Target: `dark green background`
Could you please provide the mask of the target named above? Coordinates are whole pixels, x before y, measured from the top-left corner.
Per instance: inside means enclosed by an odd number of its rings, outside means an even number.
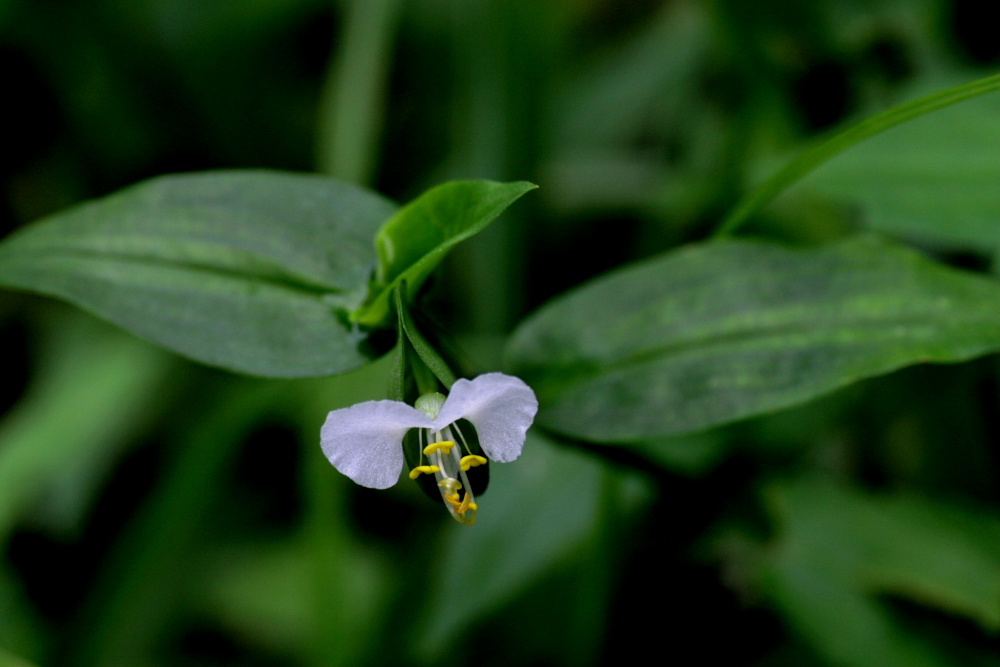
[[[318,452],[319,427],[330,409],[385,396],[390,367],[386,360],[339,378],[260,381],[194,365],[53,300],[0,291],[0,666],[22,664],[3,651],[46,665],[618,664],[652,655],[669,664],[927,666],[991,664],[997,648],[997,357],[948,366],[918,366],[854,384],[819,399],[715,429],[608,446],[556,442],[537,429],[517,464],[495,465],[476,527],[458,526],[408,482],[384,493],[360,489],[336,473]],[[1000,52],[981,3],[962,1],[571,2],[427,0],[382,3],[305,0],[94,0],[87,2],[0,0],[0,62],[3,74],[0,235],[76,203],[164,173],[243,167],[322,172],[361,182],[402,204],[447,179],[485,178],[539,183],[484,233],[456,248],[425,292],[426,311],[461,343],[477,372],[501,369],[507,336],[530,313],[564,291],[614,268],[705,239],[746,190],[822,133],[920,94],[995,72]],[[752,220],[740,234],[804,249],[874,230],[942,264],[996,276],[996,95],[916,121],[838,158]],[[598,441],[611,425],[585,423],[574,432],[562,414],[548,425]]]

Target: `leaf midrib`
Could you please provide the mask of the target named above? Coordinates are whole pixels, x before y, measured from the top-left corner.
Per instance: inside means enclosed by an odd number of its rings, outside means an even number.
[[[610,372],[623,373],[650,362],[696,350],[708,351],[736,343],[749,347],[762,340],[772,339],[776,341],[784,338],[818,332],[863,332],[875,329],[883,330],[889,326],[900,326],[909,327],[916,324],[941,328],[941,323],[913,316],[890,321],[869,319],[838,322],[836,328],[825,328],[819,329],[800,324],[775,326],[708,336],[646,347],[620,357],[560,362],[545,366],[545,375],[555,379],[543,381],[542,385],[555,385],[563,391],[591,382],[601,375]],[[995,324],[1000,334],[1000,325],[985,317],[953,320],[943,326],[956,329],[967,328],[971,325]],[[993,337],[998,339],[996,347],[1000,347],[1000,335]],[[819,342],[831,342],[828,336]],[[762,349],[774,349],[773,343]],[[981,355],[990,350],[984,347]],[[974,354],[966,351],[961,356]]]
[[[165,259],[142,255],[133,255],[128,253],[78,249],[55,246],[35,246],[28,248],[7,248],[5,253],[0,251],[0,274],[5,263],[30,262],[32,256],[43,256],[47,259],[56,259],[62,257],[100,261],[108,260],[137,265],[152,265],[212,274],[283,289],[314,297],[323,297],[331,295],[347,295],[351,291],[330,285],[322,285],[299,279],[293,274],[280,270],[277,266],[258,258],[254,259],[259,265],[271,269],[266,273],[249,273],[225,267],[200,262]]]

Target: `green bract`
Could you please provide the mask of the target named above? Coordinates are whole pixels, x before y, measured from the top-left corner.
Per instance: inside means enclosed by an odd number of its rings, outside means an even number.
[[[382,227],[376,238],[378,263],[372,297],[366,305],[353,313],[352,320],[370,326],[381,326],[390,321],[390,298],[393,288],[406,280],[411,294],[415,294],[426,279],[455,245],[481,231],[515,201],[536,186],[526,182],[500,183],[489,181],[455,181],[435,187],[404,207]]]

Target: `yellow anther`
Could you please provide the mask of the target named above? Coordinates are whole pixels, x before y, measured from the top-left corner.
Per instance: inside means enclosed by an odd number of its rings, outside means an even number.
[[[467,455],[460,460],[460,468],[464,471],[468,471],[472,467],[486,464],[488,460],[484,457],[476,455]]]
[[[453,441],[442,441],[428,445],[423,451],[423,454],[428,456],[439,450],[441,450],[443,454],[448,455],[456,443]]]
[[[433,465],[426,465],[413,468],[409,474],[409,478],[414,480],[421,474],[431,474],[436,473],[440,471],[440,467]]]
[[[457,514],[463,514],[470,509],[476,510],[477,508],[474,503],[471,502],[471,496],[467,493],[460,503],[458,493],[451,495],[446,495],[445,500],[455,508],[454,511]]]
[[[438,482],[438,486],[443,490],[442,497],[450,507],[453,518],[463,524],[471,526],[475,521],[476,510],[478,509],[478,505],[472,501],[472,495],[467,491],[461,501],[459,491],[462,487],[461,481],[451,478],[445,478]]]

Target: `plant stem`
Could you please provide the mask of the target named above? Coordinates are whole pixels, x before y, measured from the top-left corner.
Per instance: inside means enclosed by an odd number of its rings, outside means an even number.
[[[368,184],[375,170],[392,46],[402,2],[398,0],[351,0],[346,3],[345,26],[340,44],[331,60],[322,96],[317,144],[317,164],[320,172],[360,184]]]

